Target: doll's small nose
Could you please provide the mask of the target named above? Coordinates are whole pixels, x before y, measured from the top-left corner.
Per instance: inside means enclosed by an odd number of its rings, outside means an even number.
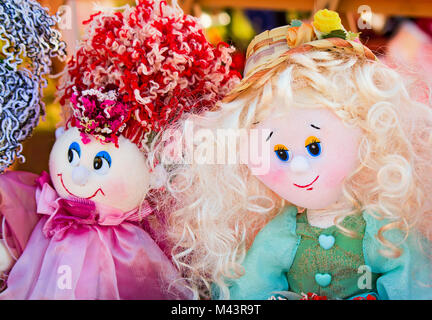
[[[78,185],[83,186],[87,183],[89,178],[90,172],[89,170],[82,166],[77,166],[79,167],[75,167],[72,172],[72,179],[74,183]]]
[[[290,167],[292,171],[296,173],[300,173],[307,172],[310,168],[308,160],[304,157],[300,155],[298,156],[294,156],[294,157],[291,162]]]

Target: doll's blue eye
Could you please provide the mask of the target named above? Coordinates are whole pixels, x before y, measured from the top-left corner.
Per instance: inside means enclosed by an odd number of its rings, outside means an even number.
[[[77,142],[73,142],[70,146],[68,150],[68,162],[75,166],[76,165],[79,163],[80,158],[81,154],[81,150],[79,145]]]
[[[105,160],[106,160],[110,167],[111,167],[111,163],[112,163],[111,157],[109,153],[105,151],[102,151],[98,153],[95,158],[101,158]]]
[[[321,154],[322,150],[321,147],[321,143],[317,141],[312,143],[311,143],[306,146],[306,148],[309,154],[313,157],[317,157]]]
[[[96,171],[101,174],[103,174],[107,173],[110,167],[112,162],[111,157],[108,152],[104,151],[101,151],[95,156],[93,166]]]
[[[283,145],[282,145],[279,144],[274,147],[274,151],[279,159],[282,161],[286,162],[289,161],[291,156],[289,151],[288,148]]]

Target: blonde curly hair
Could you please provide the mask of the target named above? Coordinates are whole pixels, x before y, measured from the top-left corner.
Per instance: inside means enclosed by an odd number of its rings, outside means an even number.
[[[378,239],[388,249],[381,254],[391,257],[397,257],[402,253],[399,244],[392,243],[383,236],[385,231],[396,228],[402,230],[407,235],[413,228],[421,229],[430,239],[432,199],[429,195],[432,190],[432,110],[428,105],[412,100],[408,92],[409,87],[398,73],[378,61],[373,61],[335,49],[331,50],[318,50],[292,55],[265,75],[258,83],[252,85],[230,102],[222,103],[214,110],[199,116],[192,116],[188,119],[195,129],[203,128],[215,131],[221,128],[250,129],[273,112],[268,102],[276,96],[282,97],[287,111],[292,104],[304,106],[318,105],[330,108],[345,124],[362,128],[363,134],[359,149],[359,166],[344,182],[343,195],[352,205],[353,209],[336,219],[336,225],[345,232],[340,224],[345,216],[363,211],[379,219],[387,218],[390,222],[379,231]],[[172,257],[195,293],[196,297],[211,298],[213,284],[219,288],[219,298],[229,299],[227,279],[240,277],[244,271],[241,264],[256,234],[265,224],[282,210],[287,203],[256,178],[244,164],[201,164],[193,162],[189,164],[178,165],[172,170],[169,188],[177,200],[178,206],[170,215],[167,236],[172,245]],[[202,143],[215,146],[220,142],[215,139],[208,139]],[[175,189],[186,177],[187,187],[180,190]],[[183,154],[183,160],[191,156],[186,149]],[[184,125],[180,130],[187,131]]]

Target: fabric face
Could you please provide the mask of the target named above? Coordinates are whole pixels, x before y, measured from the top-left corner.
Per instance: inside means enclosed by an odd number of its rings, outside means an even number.
[[[325,209],[340,199],[345,178],[352,173],[359,164],[358,155],[358,150],[361,133],[360,129],[346,126],[332,111],[326,108],[305,108],[293,107],[282,116],[270,117],[259,124],[257,128],[272,133],[260,147],[264,156],[269,158],[269,170],[263,174],[257,176],[262,182],[284,199],[295,205],[309,209]]]
[[[55,188],[59,195],[64,198],[83,198],[124,211],[129,211],[138,207],[143,200],[149,188],[149,170],[146,164],[144,155],[135,144],[120,136],[117,148],[113,143],[103,144],[89,135],[90,142],[83,143],[78,129],[70,128],[58,138],[51,151],[49,164],[51,178]]]

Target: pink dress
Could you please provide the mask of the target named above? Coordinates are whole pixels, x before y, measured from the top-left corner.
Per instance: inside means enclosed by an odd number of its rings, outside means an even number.
[[[171,262],[147,233],[137,223],[152,211],[147,203],[142,209],[125,213],[111,208],[103,207],[87,200],[71,200],[61,199],[49,183],[49,176],[45,173],[38,178],[35,174],[23,172],[8,172],[0,176],[0,213],[2,217],[2,235],[9,251],[17,260],[7,277],[7,289],[0,294],[0,299],[188,299],[192,297]]]

